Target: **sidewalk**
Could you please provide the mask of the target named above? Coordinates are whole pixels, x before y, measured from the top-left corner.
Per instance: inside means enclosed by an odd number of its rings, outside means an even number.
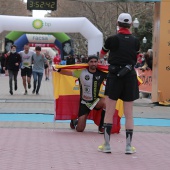
[[[135,131],[133,141],[134,146],[137,148],[137,153],[132,155],[124,155],[125,139],[124,125],[122,126],[120,134],[113,134],[111,138],[112,154],[105,154],[97,151],[97,146],[103,142],[103,135],[97,134],[97,127],[93,124],[87,124],[85,132],[81,133],[76,132],[70,129],[68,123],[27,122],[0,122],[0,132],[1,136],[0,145],[0,170],[52,170],[50,169],[59,170],[105,170],[103,169],[111,170],[115,169],[120,170],[129,170],[133,169],[140,170],[169,170],[170,164],[169,158],[170,156],[170,146],[168,141],[170,141],[170,127],[142,126],[135,126]],[[24,91],[21,78],[19,73],[18,78],[18,89],[12,97],[9,93],[8,84],[8,77],[0,75],[0,114],[5,113],[33,113],[54,114],[54,106],[52,80],[46,81],[43,79],[39,95],[32,94],[32,89],[28,90],[28,95],[23,95]],[[143,118],[161,118],[170,119],[170,107],[156,106],[152,103],[150,99],[142,98],[134,102],[134,117]]]

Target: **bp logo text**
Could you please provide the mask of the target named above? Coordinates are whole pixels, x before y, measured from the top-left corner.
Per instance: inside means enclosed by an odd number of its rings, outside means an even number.
[[[32,26],[36,29],[42,29],[44,27],[50,27],[51,25],[51,23],[44,22],[41,20],[39,19],[37,19],[32,22]]]

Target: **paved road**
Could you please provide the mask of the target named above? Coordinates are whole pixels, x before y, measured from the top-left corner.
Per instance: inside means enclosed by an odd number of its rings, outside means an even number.
[[[135,126],[135,131],[133,141],[134,146],[137,148],[137,153],[133,155],[124,155],[125,138],[124,125],[121,129],[120,134],[113,134],[111,138],[112,154],[105,154],[97,152],[97,146],[103,142],[103,135],[97,134],[97,127],[93,124],[88,124],[84,133],[78,133],[70,129],[68,123],[29,122],[16,122],[12,121],[8,122],[4,122],[0,121],[0,132],[1,136],[0,143],[0,170],[52,170],[50,169],[59,170],[80,170],[78,169],[87,170],[105,170],[103,169],[111,170],[115,169],[120,170],[129,170],[133,169],[140,170],[169,170],[170,164],[169,158],[170,156],[170,147],[169,143],[170,139],[170,127],[144,126]],[[47,82],[43,78],[41,90],[38,96],[31,94],[31,90],[28,91],[28,95],[23,95],[24,90],[22,84],[22,80],[20,76],[18,78],[18,89],[12,97],[9,93],[8,84],[8,77],[0,75],[0,113],[35,113],[54,114],[53,89],[51,80]],[[144,98],[142,99],[138,99],[134,104],[134,117],[151,118],[161,118],[170,119],[170,107],[157,106],[152,103],[150,99]]]

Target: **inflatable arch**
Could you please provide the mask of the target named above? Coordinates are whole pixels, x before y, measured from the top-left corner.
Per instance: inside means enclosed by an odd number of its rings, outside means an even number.
[[[30,17],[10,16],[0,15],[0,23],[4,23],[0,25],[0,32],[5,31],[3,30],[10,31],[22,31],[30,33],[52,33],[56,32],[63,33],[79,33],[87,39],[88,43],[88,55],[97,54],[97,52],[99,52],[102,47],[103,43],[103,35],[88,19],[84,17],[66,18],[40,18]],[[69,50],[70,47],[65,42],[64,50]]]
[[[63,57],[62,43],[57,40],[53,35],[37,34],[23,34],[22,36],[17,39],[14,43],[17,47],[17,51],[19,51],[23,50],[24,45],[28,43],[31,45],[29,46],[36,46],[32,44],[36,44],[42,47],[46,45],[48,45],[48,47],[54,47],[58,52],[59,53],[60,53],[62,59]]]
[[[63,56],[72,53],[72,50],[67,54],[63,50],[63,49],[65,42],[69,43],[71,47],[71,42],[69,37],[64,33],[48,33],[48,36],[47,33],[43,33],[39,34],[35,33],[29,34],[30,33],[25,34],[25,32],[23,32],[11,31],[5,38],[5,44],[7,44],[9,42],[14,43],[17,47],[17,51],[19,51],[23,50],[23,48],[24,44],[29,43],[52,43],[56,45],[59,49],[62,60],[65,57]],[[10,50],[7,47],[6,51]]]

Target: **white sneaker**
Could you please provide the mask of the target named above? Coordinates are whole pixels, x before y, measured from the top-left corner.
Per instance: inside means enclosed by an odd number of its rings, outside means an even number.
[[[103,145],[98,146],[98,151],[106,153],[111,153],[111,149],[109,144],[105,145],[107,144],[103,144]]]
[[[136,148],[128,145],[126,147],[125,154],[131,154],[136,153]]]

